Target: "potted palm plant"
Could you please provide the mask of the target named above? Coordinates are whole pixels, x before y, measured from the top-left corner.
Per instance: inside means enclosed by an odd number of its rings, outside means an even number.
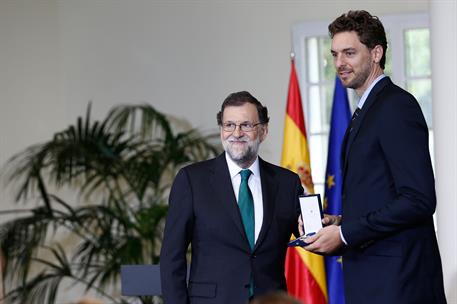
[[[209,158],[217,154],[221,148],[215,144],[216,135],[203,135],[195,129],[179,132],[166,116],[148,105],[117,106],[111,110],[103,121],[92,121],[90,103],[85,118],[79,117],[75,125],[55,134],[48,142],[30,147],[12,157],[5,167],[3,173],[10,185],[15,186],[16,201],[29,203],[33,201],[38,202],[34,207],[16,210],[0,211],[0,214],[15,213],[13,219],[2,223],[0,227],[0,243],[6,264],[4,275],[6,298],[10,303],[55,303],[63,279],[84,285],[86,289],[95,291],[110,303],[127,303],[128,301],[109,292],[118,286],[120,264],[143,264],[158,263],[164,218],[167,211],[166,201],[171,181],[179,168],[188,163]],[[152,297],[141,298],[142,303],[153,303]],[[63,188],[65,196],[60,195]]]

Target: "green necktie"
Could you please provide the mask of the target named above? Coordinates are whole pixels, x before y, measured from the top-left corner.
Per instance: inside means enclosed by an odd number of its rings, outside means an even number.
[[[240,170],[241,181],[239,191],[238,199],[238,203],[244,227],[251,249],[253,249],[255,244],[254,229],[254,208],[253,197],[248,185],[248,179],[252,172],[248,169]]]

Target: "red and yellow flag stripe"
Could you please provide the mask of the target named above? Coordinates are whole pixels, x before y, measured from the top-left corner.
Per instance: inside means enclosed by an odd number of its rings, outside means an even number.
[[[284,136],[281,165],[297,173],[307,193],[314,193],[314,187],[311,174],[310,159],[305,127],[303,111],[298,81],[293,60],[292,64],[290,78],[284,132]],[[310,253],[299,247],[288,248],[285,265],[285,273],[287,281],[287,285],[289,293],[306,304],[323,304],[327,303],[327,291],[325,274],[324,257]]]

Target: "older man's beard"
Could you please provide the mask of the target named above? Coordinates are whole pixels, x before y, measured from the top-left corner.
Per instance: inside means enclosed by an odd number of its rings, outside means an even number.
[[[244,136],[239,138],[237,138],[232,135],[226,139],[222,141],[224,149],[228,154],[231,159],[242,168],[246,167],[252,164],[257,156],[260,144],[260,139],[258,136],[255,140],[251,140],[248,136]],[[238,141],[247,142],[247,146],[243,147],[244,148],[238,147],[239,148],[234,147],[234,142]]]

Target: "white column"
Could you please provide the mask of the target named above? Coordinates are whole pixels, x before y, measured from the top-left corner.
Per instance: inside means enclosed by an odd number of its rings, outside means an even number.
[[[456,0],[430,0],[430,20],[432,59],[433,107],[433,125],[435,137],[435,171],[437,198],[437,231],[443,266],[445,289],[448,303],[457,303],[457,78],[456,74],[457,70],[457,28],[456,23],[457,9]]]

